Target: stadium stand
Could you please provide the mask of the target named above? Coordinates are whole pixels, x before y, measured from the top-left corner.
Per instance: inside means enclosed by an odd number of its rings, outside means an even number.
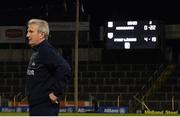
[[[78,86],[79,94],[79,101],[90,101],[92,95],[96,98],[99,106],[128,106],[130,111],[142,110],[142,109],[146,110],[146,105],[149,109],[158,110],[176,110],[180,107],[179,99],[180,81],[178,80],[179,72],[179,64],[162,64],[158,63],[152,64],[153,63],[141,64],[127,63],[123,64],[121,63],[117,64],[111,63],[104,63],[96,61],[86,62],[82,60],[79,64],[79,88]],[[26,68],[28,63],[26,60],[29,54],[26,54],[24,58],[24,61],[20,60],[19,61],[11,59],[11,61],[6,61],[7,57],[0,57],[4,59],[1,63],[0,70],[0,80],[1,86],[0,84],[1,105],[5,106],[12,105],[8,102],[13,102],[14,98],[17,101],[21,101],[25,99],[25,90]],[[74,101],[74,83],[73,79],[68,87],[65,95],[67,101]],[[147,93],[155,84],[155,88],[147,94]],[[138,102],[134,97],[135,96],[142,102]],[[19,54],[18,54],[13,58],[18,58]],[[144,100],[145,105],[141,104]],[[30,51],[26,50],[27,53],[30,53]]]
[[[118,96],[121,96],[121,103],[128,105],[129,100],[131,100],[135,94],[137,92],[141,89],[143,85],[147,83],[148,78],[153,74],[155,70],[159,68],[159,64],[104,64],[96,62],[90,62],[92,63],[84,62],[80,62],[79,69],[79,100],[87,101],[90,100],[89,94],[90,95],[92,95],[96,97],[99,102],[100,105],[104,105],[113,106],[117,105],[117,102]],[[23,62],[1,62],[1,76],[0,74],[1,80],[1,97],[2,99],[13,100],[13,98],[18,95],[17,94],[21,93],[20,95],[24,96],[25,87],[24,89],[26,74],[26,68],[28,63],[25,61]],[[67,100],[68,100],[72,101],[74,96],[73,95],[73,81],[72,79],[72,84],[67,89]]]
[[[98,103],[98,106],[128,106],[130,112],[134,112],[138,110],[144,110],[148,109],[153,110],[175,110],[179,109],[180,105],[179,98],[180,82],[178,78],[179,77],[180,65],[177,63],[167,63],[161,59],[164,58],[163,54],[158,51],[160,50],[143,50],[143,52],[137,50],[137,52],[131,51],[112,51],[104,49],[98,48],[88,47],[90,48],[80,48],[79,53],[79,59],[78,84],[78,97],[79,101],[90,101],[92,97],[95,97]],[[14,46],[14,44],[6,45],[2,44],[0,51],[0,90],[1,106],[15,105],[11,102],[17,101],[21,101],[26,99],[25,95],[25,91],[26,69],[28,64],[29,56],[31,52],[27,47],[16,45],[18,46]],[[73,77],[70,83],[64,96],[66,97],[66,101],[74,101],[74,80]],[[73,60],[73,50],[72,48],[70,55],[72,55]],[[72,63],[73,73],[74,71],[74,66]],[[74,63],[74,60],[71,61]],[[64,101],[64,98],[61,99]]]

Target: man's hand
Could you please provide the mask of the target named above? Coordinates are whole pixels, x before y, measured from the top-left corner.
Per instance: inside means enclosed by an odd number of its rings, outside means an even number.
[[[59,98],[55,95],[54,94],[52,91],[49,95],[49,97],[52,103],[57,103],[58,105],[58,101],[56,100]]]

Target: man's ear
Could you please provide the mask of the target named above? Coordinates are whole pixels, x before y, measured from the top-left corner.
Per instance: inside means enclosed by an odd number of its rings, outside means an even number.
[[[41,38],[44,38],[45,37],[45,33],[41,32],[43,33],[40,33]]]

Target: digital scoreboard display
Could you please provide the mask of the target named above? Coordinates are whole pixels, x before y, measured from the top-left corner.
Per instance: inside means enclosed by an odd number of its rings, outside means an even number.
[[[106,48],[111,49],[155,49],[159,47],[159,45],[161,34],[161,29],[160,24],[158,21],[148,20],[142,20],[138,21],[107,21],[105,26],[106,40]]]

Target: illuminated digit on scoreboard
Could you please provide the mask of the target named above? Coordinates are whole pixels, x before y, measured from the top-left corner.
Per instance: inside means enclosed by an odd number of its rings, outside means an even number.
[[[144,25],[144,30],[148,30],[148,26],[146,25]]]

